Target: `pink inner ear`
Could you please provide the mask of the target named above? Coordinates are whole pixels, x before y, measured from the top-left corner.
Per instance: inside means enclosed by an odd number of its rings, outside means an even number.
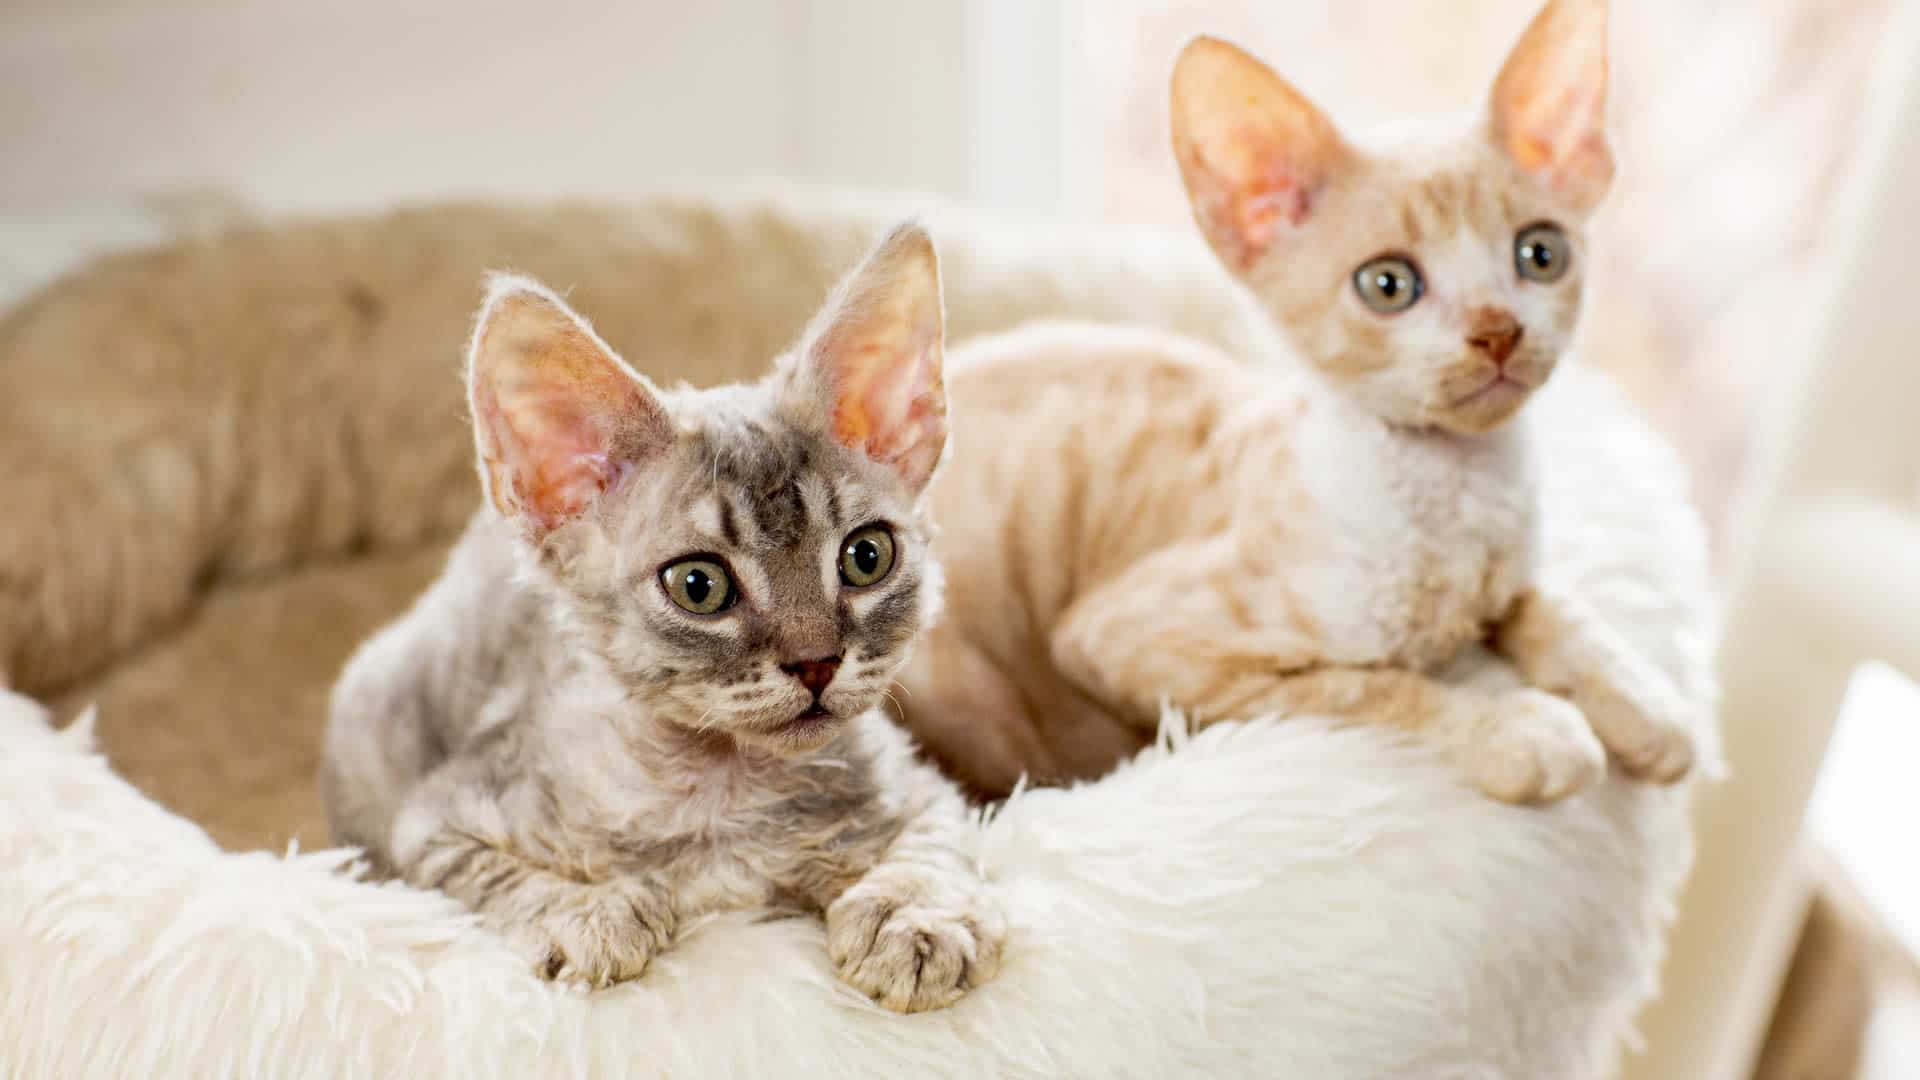
[[[814,395],[808,405],[826,409],[833,439],[894,470],[917,492],[930,478],[947,445],[946,406],[941,372],[944,326],[937,262],[930,238],[919,228],[904,227],[889,235],[851,276],[827,312],[825,325],[806,351]]]
[[[546,531],[585,511],[602,493],[616,483],[623,471],[610,454],[613,441],[606,421],[553,387],[523,386],[509,392],[515,401],[511,409],[503,408],[490,387],[476,395],[476,422],[486,424],[497,451],[486,463],[496,499]]]
[[[472,403],[482,462],[494,504],[502,514],[522,520],[539,532],[548,531],[584,512],[625,475],[630,461],[665,424],[664,414],[643,387],[573,319],[547,301],[516,297],[503,300],[476,348]]]
[[[1513,117],[1507,135],[1507,151],[1522,168],[1535,171],[1548,171],[1563,163],[1571,163],[1586,153],[1605,149],[1602,119],[1604,105],[1598,88],[1581,84],[1555,88],[1548,100],[1530,103],[1524,111]]]
[[[945,435],[945,403],[940,377],[938,330],[917,329],[903,356],[900,346],[883,343],[863,345],[838,366],[839,377],[833,414],[833,427],[836,440],[880,463],[901,466],[914,473],[916,451],[933,442],[935,460]]]
[[[1246,272],[1280,242],[1286,229],[1306,223],[1319,196],[1346,158],[1345,146],[1330,122],[1311,102],[1252,56],[1220,40],[1201,38],[1189,45],[1176,63],[1171,102],[1174,148],[1198,221],[1217,254],[1233,270]]]
[[[1310,215],[1317,187],[1276,156],[1247,151],[1242,175],[1237,177],[1215,169],[1196,155],[1188,174],[1193,197],[1211,239],[1237,270],[1247,271],[1268,252],[1279,235],[1280,225],[1300,226]]]
[[[1557,192],[1584,207],[1598,200],[1612,180],[1612,159],[1605,137],[1605,103],[1607,79],[1605,3],[1557,0],[1540,13],[1519,42],[1495,83],[1493,102],[1493,129],[1500,147],[1518,167],[1532,173]]]

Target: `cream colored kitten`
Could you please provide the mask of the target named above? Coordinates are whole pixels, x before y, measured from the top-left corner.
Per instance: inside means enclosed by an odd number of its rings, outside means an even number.
[[[1521,407],[1567,350],[1579,309],[1585,222],[1612,175],[1603,129],[1605,9],[1600,0],[1554,0],[1534,22],[1499,75],[1488,116],[1460,137],[1380,152],[1350,145],[1312,104],[1251,57],[1216,39],[1195,40],[1181,56],[1172,86],[1175,145],[1199,223],[1219,257],[1254,294],[1310,372],[1237,366],[1198,346],[1155,333],[1060,326],[1017,332],[956,356],[951,381],[961,451],[933,494],[953,593],[948,613],[902,677],[909,724],[957,775],[985,794],[1004,793],[1023,772],[1048,781],[1099,774],[1152,735],[1166,701],[1203,721],[1271,712],[1325,714],[1393,724],[1437,741],[1485,793],[1514,802],[1559,799],[1595,779],[1609,749],[1633,775],[1671,782],[1693,759],[1681,698],[1573,597],[1545,595],[1536,585],[1536,494]],[[1506,654],[1533,687],[1499,694],[1445,685],[1428,675],[1482,640]]]

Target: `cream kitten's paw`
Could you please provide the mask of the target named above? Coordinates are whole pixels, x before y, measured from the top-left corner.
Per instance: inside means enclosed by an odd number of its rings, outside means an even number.
[[[1686,706],[1682,698],[1657,675],[1642,675],[1631,692],[1605,687],[1585,687],[1575,696],[1600,740],[1630,776],[1660,783],[1674,783],[1691,772],[1696,752],[1689,727],[1684,721]]]
[[[531,963],[535,973],[543,978],[600,989],[641,976],[653,955],[665,947],[668,938],[646,898],[615,885],[573,887],[558,894],[530,920],[507,928],[507,933]]]
[[[1485,794],[1504,802],[1522,804],[1554,802],[1590,786],[1605,774],[1606,752],[1579,708],[1565,699],[1537,690],[1525,688],[1496,696],[1493,713],[1478,730],[1465,758],[1470,778]]]
[[[1003,914],[987,895],[982,883],[958,871],[944,872],[882,865],[829,905],[826,915],[828,953],[843,979],[889,1009],[905,1013],[945,1007],[996,974],[1006,930]]]

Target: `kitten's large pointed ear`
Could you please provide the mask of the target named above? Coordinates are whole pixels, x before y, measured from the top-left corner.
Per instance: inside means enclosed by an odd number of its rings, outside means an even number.
[[[1613,162],[1605,131],[1607,71],[1607,0],[1551,0],[1528,27],[1507,60],[1493,87],[1490,123],[1494,142],[1508,157],[1578,209],[1589,210],[1604,196],[1613,176]]]
[[[1171,126],[1174,151],[1198,225],[1221,260],[1237,272],[1249,270],[1288,230],[1305,223],[1321,190],[1338,172],[1350,153],[1329,118],[1309,100],[1257,59],[1223,40],[1202,36],[1188,43],[1177,59],[1171,85]]]
[[[529,279],[503,275],[493,280],[469,349],[468,387],[481,474],[488,499],[502,515],[536,539],[583,512],[634,465],[664,448],[672,439],[671,421],[650,388],[557,296]]]
[[[804,341],[796,375],[812,406],[826,409],[835,441],[891,468],[916,492],[925,486],[944,455],[948,441],[947,403],[943,380],[944,320],[938,262],[933,242],[924,228],[909,223],[892,231],[839,286]]]

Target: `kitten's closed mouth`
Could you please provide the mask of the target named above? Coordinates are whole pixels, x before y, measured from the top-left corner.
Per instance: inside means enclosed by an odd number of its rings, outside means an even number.
[[[1480,387],[1456,399],[1450,407],[1457,408],[1476,404],[1489,400],[1496,400],[1529,393],[1533,388],[1529,385],[1502,372]]]
[[[820,704],[817,703],[792,719],[781,724],[775,730],[775,734],[785,737],[803,739],[815,734],[828,727],[838,723],[839,718]]]

